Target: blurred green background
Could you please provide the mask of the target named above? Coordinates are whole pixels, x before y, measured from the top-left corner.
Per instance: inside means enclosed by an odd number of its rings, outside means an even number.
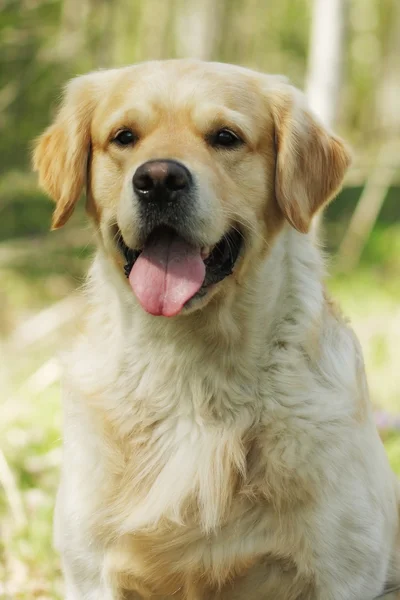
[[[50,121],[64,83],[69,77],[95,68],[122,65],[146,59],[191,56],[237,63],[261,70],[286,74],[296,85],[308,89],[312,102],[311,83],[332,75],[336,87],[326,95],[331,111],[329,122],[353,145],[355,160],[342,193],[327,211],[321,226],[331,274],[327,282],[359,336],[364,349],[372,397],[379,427],[394,469],[400,473],[400,276],[400,0],[201,0],[0,0],[0,505],[0,597],[8,599],[52,599],[61,597],[59,562],[51,547],[51,521],[60,457],[59,353],[71,337],[72,324],[80,319],[84,311],[78,292],[92,252],[91,233],[81,206],[66,229],[49,234],[51,203],[37,189],[35,176],[30,171],[30,143]],[[324,57],[331,46],[328,34],[339,26],[341,30],[335,68]],[[336,2],[342,5],[341,24],[327,16],[328,7]]]

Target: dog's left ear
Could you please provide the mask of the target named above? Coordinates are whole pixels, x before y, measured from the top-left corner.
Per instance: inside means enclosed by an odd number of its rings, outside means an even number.
[[[91,121],[98,94],[96,89],[100,74],[94,73],[73,79],[67,86],[62,103],[54,122],[36,141],[33,158],[34,169],[39,172],[39,182],[42,187],[56,203],[52,221],[52,229],[56,229],[64,225],[72,213],[85,185],[88,158],[90,147],[90,129]]]
[[[303,233],[308,231],[314,214],[328,202],[338,191],[351,160],[349,152],[342,141],[323,127],[307,108],[304,94],[286,83],[282,83],[268,93],[274,120],[276,155],[275,192],[278,204],[284,215],[294,228]]]

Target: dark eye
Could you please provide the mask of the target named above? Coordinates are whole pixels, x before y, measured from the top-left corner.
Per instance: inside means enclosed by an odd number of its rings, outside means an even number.
[[[130,145],[136,142],[137,138],[137,137],[131,130],[127,129],[122,129],[124,130],[119,131],[115,137],[114,137],[113,141],[120,145],[127,146],[125,145]]]
[[[211,136],[211,144],[216,147],[232,148],[243,144],[243,140],[235,133],[228,129],[225,128],[218,131]]]

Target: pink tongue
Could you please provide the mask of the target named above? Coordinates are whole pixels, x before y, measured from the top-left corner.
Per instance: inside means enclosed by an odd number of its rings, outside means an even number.
[[[137,259],[129,275],[129,282],[142,307],[149,313],[155,315],[161,315],[169,317],[177,315],[182,309],[185,303],[196,294],[203,284],[205,273],[205,266],[200,253],[200,249],[192,246],[176,234],[172,232],[159,232],[149,237],[144,249]]]

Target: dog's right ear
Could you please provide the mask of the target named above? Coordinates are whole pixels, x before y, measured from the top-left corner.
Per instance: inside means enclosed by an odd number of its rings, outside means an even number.
[[[88,158],[90,149],[90,131],[91,121],[98,95],[98,83],[102,78],[100,72],[78,77],[69,82],[66,88],[61,106],[52,125],[39,137],[35,144],[33,159],[34,168],[39,174],[39,182],[41,186],[52,198],[56,203],[52,221],[52,229],[56,229],[64,225],[72,213],[85,185]]]

